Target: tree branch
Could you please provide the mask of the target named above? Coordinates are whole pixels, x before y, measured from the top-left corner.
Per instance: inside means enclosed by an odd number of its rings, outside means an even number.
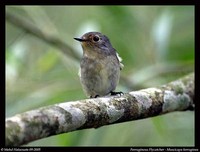
[[[6,14],[6,21],[7,21],[21,29],[35,36],[56,47],[60,50],[65,54],[75,59],[76,60],[80,60],[80,56],[76,53],[75,52],[73,49],[60,39],[58,38],[54,35],[50,35],[41,30],[26,20],[15,15],[7,11]]]
[[[16,115],[10,118],[6,119],[6,146],[18,146],[39,139],[58,134],[65,133],[77,130],[88,128],[97,128],[106,125],[140,119],[146,118],[174,111],[181,111],[189,109],[193,107],[194,91],[194,73],[190,74],[185,77],[167,84],[160,87],[150,88],[131,92],[127,93],[120,97],[116,96],[106,97],[91,99],[87,99],[78,101],[61,103],[41,108]]]

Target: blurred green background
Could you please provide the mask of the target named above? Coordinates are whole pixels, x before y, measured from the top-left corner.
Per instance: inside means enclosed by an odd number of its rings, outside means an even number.
[[[41,30],[43,33],[60,39],[73,49],[80,59],[82,55],[82,50],[80,44],[72,38],[75,37],[81,37],[85,32],[94,31],[98,31],[108,36],[113,46],[118,52],[123,59],[124,68],[121,72],[121,78],[117,90],[125,92],[161,85],[179,78],[193,71],[194,71],[194,6],[6,6],[6,12],[11,13],[27,21]],[[27,32],[21,27],[17,27],[7,20],[6,23],[6,118],[16,114],[40,107],[62,102],[86,98],[83,92],[79,81],[78,72],[80,60],[72,58],[74,56],[63,54],[58,48]],[[194,111],[185,111],[183,112],[175,112],[151,118],[129,122],[106,126],[96,129],[89,129],[53,136],[30,143],[26,146],[194,146]]]

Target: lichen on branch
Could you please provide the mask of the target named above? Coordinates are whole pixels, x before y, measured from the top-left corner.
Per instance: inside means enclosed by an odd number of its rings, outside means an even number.
[[[65,133],[77,130],[88,128],[97,128],[106,125],[140,119],[146,118],[174,111],[181,111],[189,109],[194,106],[193,100],[195,95],[194,92],[194,73],[186,76],[180,79],[167,84],[160,87],[149,88],[137,91],[133,91],[125,94],[121,96],[114,96],[82,100],[78,101],[64,102],[30,111],[20,114],[14,116],[6,119],[6,146],[17,146],[22,145],[35,140],[58,134]]]

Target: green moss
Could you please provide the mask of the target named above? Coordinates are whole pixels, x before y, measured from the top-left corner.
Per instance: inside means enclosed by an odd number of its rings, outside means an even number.
[[[14,145],[12,146],[18,145],[19,142],[20,144],[19,134],[20,136],[21,130],[21,129],[19,125],[15,122],[11,121],[7,121],[7,125],[8,125],[6,128],[6,145]]]
[[[184,87],[182,83],[181,83],[179,84],[178,84],[174,86],[174,90],[176,94],[183,94],[184,92]]]

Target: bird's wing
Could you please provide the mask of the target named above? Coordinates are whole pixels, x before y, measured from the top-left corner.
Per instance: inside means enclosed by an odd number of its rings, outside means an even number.
[[[119,60],[120,66],[120,70],[122,70],[124,66],[121,62],[122,62],[122,59],[117,52],[116,52],[118,60]]]

